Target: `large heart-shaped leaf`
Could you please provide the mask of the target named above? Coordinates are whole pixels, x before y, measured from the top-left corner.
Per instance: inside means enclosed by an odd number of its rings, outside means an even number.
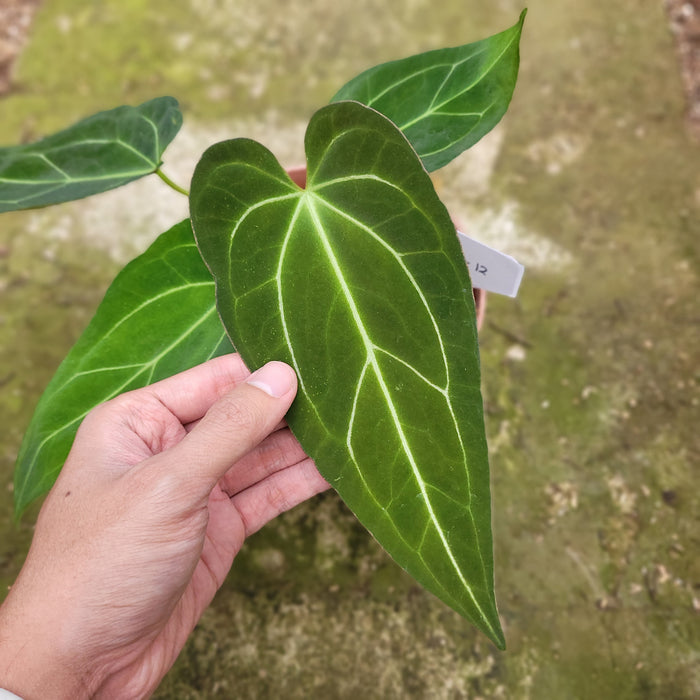
[[[31,144],[0,148],[0,212],[38,207],[74,200],[111,189],[154,172],[160,166],[162,153],[180,129],[183,120],[176,101],[173,97],[160,97],[136,107],[123,106],[91,116],[62,131]]]
[[[190,223],[187,219],[161,235],[147,251],[127,265],[114,280],[91,322],[58,369],[40,400],[20,449],[15,476],[14,496],[18,516],[32,500],[47,492],[55,480],[71,447],[77,428],[87,412],[100,403],[128,390],[138,388],[186,369],[217,355],[233,351],[216,311],[213,279],[203,262],[195,244]]]
[[[510,102],[516,82],[519,64],[519,43],[526,12],[524,10],[517,24],[505,31],[477,42],[453,48],[440,49],[379,65],[363,72],[340,89],[332,100],[356,100],[377,110],[396,123],[412,144],[429,171],[440,168],[477,142],[501,120]]]
[[[191,214],[197,243],[216,280],[218,309],[235,345],[251,369],[273,359],[288,361],[298,372],[300,390],[287,421],[318,468],[387,551],[423,585],[477,625],[499,646],[504,645],[494,599],[489,478],[472,285],[449,215],[435,193],[429,177],[407,140],[386,117],[356,102],[341,102],[325,107],[313,116],[305,136],[309,178],[305,191],[293,184],[270,151],[252,140],[238,139],[211,146],[196,168],[191,188]]]

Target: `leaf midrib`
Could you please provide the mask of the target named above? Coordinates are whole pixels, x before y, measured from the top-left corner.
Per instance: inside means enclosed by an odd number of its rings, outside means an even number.
[[[494,66],[500,61],[505,53],[512,45],[516,38],[515,34],[490,64],[487,69],[483,71],[480,77],[455,95],[437,105],[433,104],[438,94],[437,92],[428,110],[406,123],[398,127],[403,131],[426,118],[454,100],[460,97],[470,90],[480,82],[492,71]],[[453,70],[449,73],[453,72],[454,68],[467,60],[484,52],[485,50],[475,54],[454,65]]]
[[[445,551],[465,590],[468,594],[473,604],[494,635],[497,633],[488,622],[489,618],[483,609],[459,566],[434,510],[426,485],[419,470],[392,400],[389,390],[377,361],[375,351],[377,347],[372,341],[365,327],[340,265],[326,234],[315,205],[316,198],[308,191],[304,201],[314,223],[316,232],[343,293],[360,336],[371,367],[379,384],[404,452],[407,457],[414,477],[426,505],[430,522],[437,533]],[[350,445],[351,431],[349,430],[347,440],[349,449],[352,456],[352,449]],[[483,564],[480,547],[477,540],[476,547]],[[361,376],[365,376],[366,365]],[[466,508],[472,518],[471,509]],[[318,198],[325,205],[325,200]]]
[[[48,179],[36,180],[16,178],[11,178],[0,176],[0,182],[12,184],[26,184],[38,187],[45,185],[63,185],[80,182],[90,181],[99,181],[112,179],[139,174],[158,167],[158,164],[122,142],[109,142],[112,143],[117,143],[131,151],[137,155],[141,156],[148,168],[135,168],[130,170],[114,171],[107,175],[83,176],[72,176],[66,173],[46,155],[37,153],[23,154],[23,158],[31,157],[38,158],[45,161],[58,172],[64,175],[64,179]]]
[[[0,182],[12,184],[28,184],[37,187],[52,185],[65,185],[90,181],[101,181],[138,175],[158,167],[159,162],[151,158],[120,137],[114,138],[97,138],[83,139],[76,143],[70,143],[54,146],[44,151],[36,153],[31,151],[37,144],[28,146],[26,151],[20,152],[21,158],[38,158],[44,161],[64,177],[60,180],[44,179],[37,181],[15,178],[0,177]],[[51,159],[51,155],[60,150],[77,148],[87,145],[104,145],[104,144],[117,146],[131,152],[145,162],[146,168],[115,172],[106,176],[70,176]],[[154,150],[156,154],[160,153],[160,138],[157,126],[154,121],[142,113],[137,116],[147,123],[152,129],[154,133]],[[2,200],[16,202],[22,200]]]

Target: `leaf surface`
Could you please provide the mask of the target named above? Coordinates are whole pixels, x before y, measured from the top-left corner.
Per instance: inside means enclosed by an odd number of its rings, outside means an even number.
[[[214,282],[196,247],[189,221],[185,220],[164,233],[140,256],[127,265],[116,277],[87,328],[59,367],[40,400],[20,449],[15,476],[14,490],[16,511],[19,515],[31,501],[47,492],[54,482],[68,454],[80,422],[93,407],[121,393],[146,385],[233,350],[215,309]]]
[[[519,65],[519,43],[526,12],[524,10],[517,24],[505,31],[485,39],[458,47],[436,50],[378,65],[362,73],[341,88],[332,101],[356,100],[377,110],[393,121],[404,133],[422,159],[427,170],[432,171],[445,165],[484,136],[501,120],[510,102],[516,82]]]
[[[78,199],[114,188],[154,172],[160,166],[162,153],[180,129],[183,120],[177,102],[173,97],[160,97],[136,107],[123,106],[91,116],[62,131],[31,144],[0,148],[0,212],[39,207]]]
[[[191,215],[198,246],[216,280],[218,311],[236,346],[251,370],[275,358],[296,367],[300,390],[287,418],[292,429],[321,472],[381,544],[419,582],[472,621],[499,646],[504,645],[494,599],[489,478],[472,285],[452,223],[411,145],[386,117],[356,102],[339,102],[323,108],[311,119],[306,136],[308,177],[305,191],[294,185],[270,151],[248,139],[229,140],[209,148],[195,170],[191,192]]]

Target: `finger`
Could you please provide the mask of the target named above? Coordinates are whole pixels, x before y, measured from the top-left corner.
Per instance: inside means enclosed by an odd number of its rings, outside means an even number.
[[[295,465],[278,472],[234,496],[231,501],[238,511],[245,528],[245,536],[248,537],[274,518],[313,496],[330,488],[328,482],[322,477],[311,459],[307,458]]]
[[[272,433],[255,448],[235,464],[223,477],[220,481],[220,486],[228,495],[232,496],[275,473],[298,463],[308,457],[290,430],[286,428]]]
[[[166,463],[166,468],[177,478],[198,481],[207,495],[231,466],[256,446],[275,429],[288,409],[296,393],[297,383],[296,376],[289,366],[280,362],[270,362],[213,404],[196,427],[184,437],[181,442],[160,456]]]
[[[186,432],[190,432],[199,423],[201,419],[199,419],[188,423],[183,426]],[[277,425],[274,430],[280,430],[287,427],[286,420],[282,420]]]
[[[139,391],[144,391],[154,396],[183,424],[188,424],[201,419],[213,404],[237,385],[244,381],[251,374],[238,354],[228,354],[216,358],[173,376],[155,383]]]

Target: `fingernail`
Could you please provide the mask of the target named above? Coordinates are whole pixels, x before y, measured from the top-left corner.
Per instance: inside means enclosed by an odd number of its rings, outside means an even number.
[[[293,388],[295,381],[295,377],[293,372],[289,366],[284,363],[273,361],[252,373],[246,381],[249,385],[255,386],[274,398],[279,398],[285,395]]]

